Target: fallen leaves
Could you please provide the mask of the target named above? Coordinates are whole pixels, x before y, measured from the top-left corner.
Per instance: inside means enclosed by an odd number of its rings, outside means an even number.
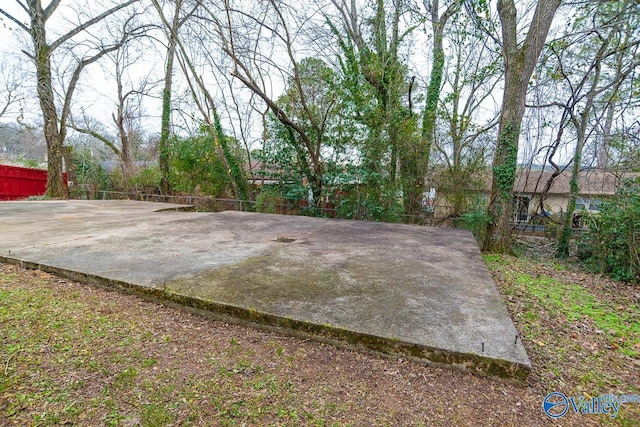
[[[619,337],[610,335],[608,326],[599,330],[589,317],[569,319],[533,298],[523,286],[495,275],[502,292],[515,290],[506,301],[515,323],[533,364],[533,370],[526,387],[516,386],[459,372],[358,353],[332,346],[205,319],[127,295],[66,281],[59,283],[54,278],[31,282],[32,278],[43,279],[42,275],[15,268],[12,272],[21,276],[9,288],[21,285],[34,292],[41,290],[54,293],[62,301],[57,308],[64,309],[64,300],[89,302],[90,309],[68,308],[80,325],[90,325],[97,312],[116,327],[100,330],[105,336],[92,342],[91,359],[98,361],[90,376],[78,376],[87,365],[57,367],[55,358],[57,350],[53,342],[37,353],[39,374],[50,379],[49,388],[66,384],[69,377],[92,378],[76,390],[70,390],[60,405],[73,403],[83,410],[82,418],[68,420],[84,425],[105,424],[106,416],[124,414],[135,423],[143,423],[140,408],[173,406],[167,414],[194,425],[208,425],[214,420],[236,424],[293,425],[298,424],[357,425],[549,425],[541,409],[542,400],[548,391],[559,390],[588,395],[604,392],[623,392],[639,385],[640,358],[621,355]],[[608,281],[578,272],[560,272],[548,266],[536,273],[543,263],[508,259],[511,265],[501,267],[504,273],[519,271],[580,284],[619,315],[619,306],[634,311],[630,302],[637,290],[617,284],[614,293]],[[116,390],[109,389],[110,373],[122,372],[121,359],[138,351],[145,359],[152,357],[158,361],[147,367],[137,365],[140,373],[129,386]],[[9,423],[24,424],[54,407],[56,403],[46,403],[46,398],[21,407],[20,418],[12,418]],[[598,425],[602,420],[596,417],[567,417],[561,421],[566,426]],[[620,416],[632,421],[640,416],[639,405],[628,405]],[[15,363],[23,363],[26,352],[20,352],[9,361],[8,373],[12,374]],[[33,393],[33,381],[24,381],[22,393]],[[126,349],[114,344],[122,342],[125,335],[134,337]],[[640,342],[632,338],[626,348],[640,349]],[[8,400],[17,388],[0,396]],[[104,390],[112,390],[106,406]],[[0,407],[0,423],[7,417]],[[10,355],[6,355],[0,368],[0,373]],[[21,372],[35,372],[25,365]],[[83,344],[74,341],[74,349]],[[0,264],[0,278],[5,267]]]

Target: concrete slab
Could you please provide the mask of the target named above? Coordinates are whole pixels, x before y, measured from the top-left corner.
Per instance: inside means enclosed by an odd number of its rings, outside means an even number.
[[[525,380],[531,365],[504,304],[481,257],[473,236],[464,230],[236,212],[209,213],[181,212],[187,206],[129,201],[28,201],[20,202],[0,202],[0,260],[55,272],[76,279],[113,286],[217,315],[359,348],[460,368],[485,375]]]

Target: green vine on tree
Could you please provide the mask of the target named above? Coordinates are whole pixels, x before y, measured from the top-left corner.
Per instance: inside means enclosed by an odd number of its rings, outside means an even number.
[[[231,151],[228,142],[228,138],[224,133],[221,124],[220,118],[216,109],[213,113],[214,117],[214,127],[216,134],[216,139],[222,149],[223,155],[229,167],[228,173],[230,174],[231,178],[235,184],[235,188],[237,192],[236,197],[242,200],[249,200],[249,194],[247,190],[247,181],[239,164],[235,155]]]
[[[504,159],[499,165],[493,167],[494,180],[501,198],[506,201],[510,201],[517,168],[517,155],[518,149],[516,141],[519,131],[513,123],[508,123],[500,135],[500,143],[497,149],[497,157]]]

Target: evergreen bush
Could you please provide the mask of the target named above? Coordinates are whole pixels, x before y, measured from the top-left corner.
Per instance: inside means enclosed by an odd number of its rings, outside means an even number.
[[[627,282],[640,283],[640,177],[624,181],[613,198],[603,202],[599,213],[592,215],[590,219],[588,231],[578,239],[578,254],[589,268],[597,272],[608,274],[615,279]]]

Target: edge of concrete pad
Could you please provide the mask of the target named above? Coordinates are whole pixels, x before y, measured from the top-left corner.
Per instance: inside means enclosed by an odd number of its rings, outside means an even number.
[[[484,377],[491,377],[523,384],[529,376],[531,369],[530,365],[492,358],[477,354],[463,353],[426,346],[400,340],[351,331],[331,325],[323,325],[262,312],[249,308],[235,306],[166,291],[163,287],[149,287],[38,263],[0,255],[0,262],[16,265],[28,269],[37,269],[76,281],[134,294],[158,302],[179,307],[200,315],[219,319],[232,323],[238,323],[269,330],[288,333],[287,334],[329,343],[334,345],[386,356],[404,358],[435,366],[450,368],[472,373]]]
[[[161,208],[153,211],[154,213],[157,212],[191,212],[196,211],[196,206],[194,205],[179,205],[181,206],[173,207]]]
[[[197,209],[196,205],[190,204],[183,204],[161,201],[147,201],[141,200],[141,202],[158,205],[156,209],[151,210],[150,212],[191,212]],[[117,201],[121,201],[123,200],[111,199],[105,200],[99,200],[104,202]],[[138,202],[137,200],[131,200],[127,199],[127,201],[131,201]],[[163,207],[159,205],[167,205]]]

